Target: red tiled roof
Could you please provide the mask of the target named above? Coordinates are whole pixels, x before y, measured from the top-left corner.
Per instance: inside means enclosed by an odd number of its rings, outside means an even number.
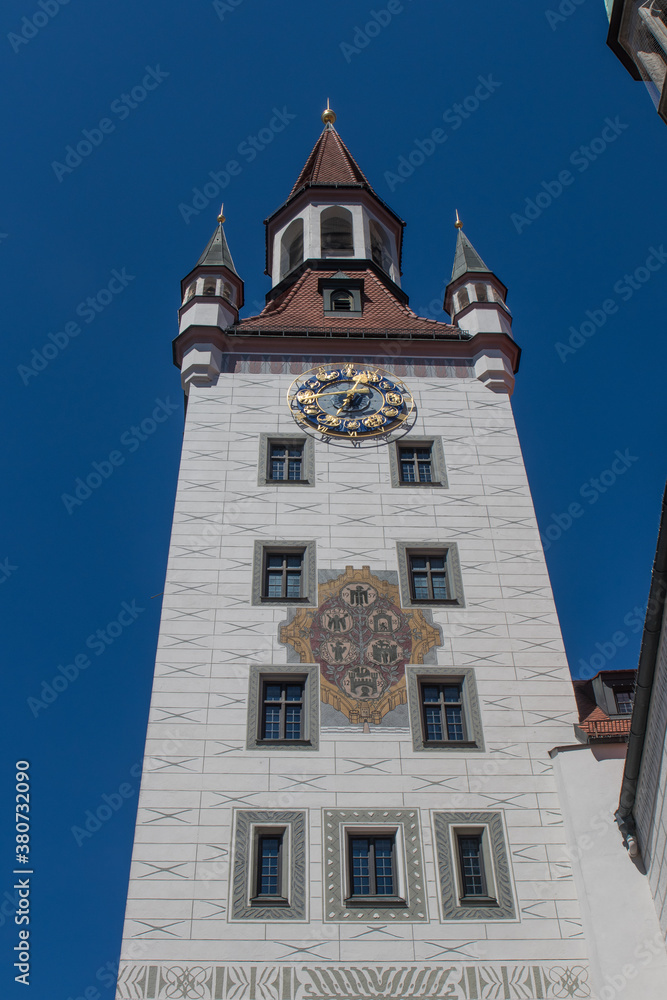
[[[355,331],[384,330],[415,332],[460,336],[459,328],[448,323],[420,317],[394,297],[372,270],[355,271],[352,277],[365,279],[362,303],[363,314],[361,318],[343,317],[334,319],[323,315],[323,296],[318,290],[318,279],[332,276],[339,271],[315,271],[307,269],[293,285],[269,303],[260,314],[242,319],[237,326],[237,330],[292,330],[296,332],[311,329],[339,330],[351,333]]]
[[[343,184],[365,184],[372,191],[370,184],[333,126],[327,125],[322,132],[296,182],[289,197],[306,184],[330,185]]]
[[[580,723],[580,728],[586,732],[589,737],[594,739],[607,738],[618,736],[628,736],[630,732],[630,719],[611,719],[607,718],[604,720],[598,720],[594,721],[588,720]]]
[[[610,739],[614,737],[627,737],[630,731],[631,717],[613,719],[596,703],[591,680],[574,679],[573,686],[580,720],[579,726],[591,739]]]

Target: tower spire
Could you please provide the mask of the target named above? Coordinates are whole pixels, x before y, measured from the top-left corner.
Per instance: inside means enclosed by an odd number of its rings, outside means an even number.
[[[221,205],[215,230],[194,268],[181,282],[182,302],[179,312],[179,336],[174,344],[174,360],[181,368],[182,385],[187,393],[192,385],[210,385],[220,373],[222,364],[223,331],[237,323],[244,296],[244,285],[236,270],[223,227],[225,220],[224,205]]]
[[[457,231],[456,245],[451,277],[446,289],[444,307],[451,317],[453,323],[460,325],[470,333],[487,332],[503,332],[511,336],[511,314],[505,302],[508,289],[487,266],[463,230],[463,225],[457,209],[455,227]]]

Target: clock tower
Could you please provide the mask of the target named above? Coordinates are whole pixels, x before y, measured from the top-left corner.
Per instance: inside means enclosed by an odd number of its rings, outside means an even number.
[[[589,997],[588,959],[549,750],[571,742],[576,708],[510,403],[519,357],[503,286],[458,226],[453,273],[444,301],[452,323],[418,317],[402,285],[403,222],[377,194],[334,128],[335,114],[327,108],[323,130],[285,202],[266,221],[266,271],[272,282],[261,314],[240,318],[244,293],[223,230],[224,216],[184,285],[174,356],[187,397],[187,414],[151,706],[118,984],[117,1000],[277,1000]]]

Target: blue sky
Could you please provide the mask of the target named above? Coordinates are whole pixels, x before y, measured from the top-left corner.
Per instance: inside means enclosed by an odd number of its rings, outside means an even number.
[[[667,133],[641,84],[634,83],[607,47],[603,0],[586,0],[557,22],[541,4],[479,0],[473,5],[408,0],[376,3],[251,0],[85,4],[80,0],[6,0],[1,15],[0,71],[4,102],[0,251],[5,279],[2,390],[4,407],[1,569],[4,720],[1,757],[0,994],[23,996],[11,970],[18,929],[12,921],[14,761],[31,762],[34,871],[31,928],[33,1000],[112,1000],[113,965],[118,956],[144,737],[183,421],[182,398],[171,354],[181,278],[191,269],[214,229],[219,202],[224,196],[227,237],[253,313],[265,295],[263,219],[283,201],[321,129],[320,114],[327,96],[338,114],[337,128],[377,190],[407,222],[403,283],[415,310],[437,317],[453,257],[456,207],[477,250],[508,287],[516,337],[524,351],[513,404],[570,661],[577,674],[598,654],[610,668],[636,665],[665,475],[664,310],[667,216],[659,179],[667,151]],[[447,136],[411,175],[396,181],[399,164],[439,127]],[[97,470],[101,485],[77,499],[76,481]],[[106,804],[99,828],[85,837],[85,819]],[[492,93],[472,109],[481,76]],[[266,133],[278,110],[283,129]],[[365,31],[374,9],[383,24]]]

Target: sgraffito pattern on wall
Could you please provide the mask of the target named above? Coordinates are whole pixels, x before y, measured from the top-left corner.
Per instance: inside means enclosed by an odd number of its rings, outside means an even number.
[[[514,964],[431,964],[340,966],[247,965],[173,964],[167,966],[122,964],[119,972],[117,1000],[384,1000],[531,1000],[582,1000],[591,996],[587,968],[579,964],[562,963],[554,966]]]
[[[439,630],[431,624],[421,610],[405,610],[401,607],[398,585],[373,575],[367,565],[358,570],[348,566],[336,579],[319,584],[317,609],[300,609],[291,622],[280,629],[280,641],[293,647],[303,663],[319,663],[321,675],[321,700],[346,716],[352,724],[379,725],[384,715],[407,701],[405,678],[405,663],[422,663],[428,650],[442,642]]]

